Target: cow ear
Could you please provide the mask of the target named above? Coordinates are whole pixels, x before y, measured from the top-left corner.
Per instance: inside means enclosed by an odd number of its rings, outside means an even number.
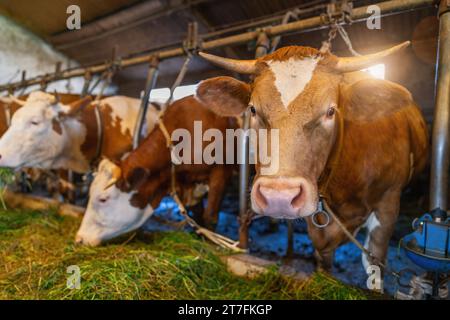
[[[243,82],[227,76],[222,76],[205,80],[200,83],[197,89],[196,94],[197,99],[217,114],[221,116],[237,116],[247,109],[251,94],[251,89],[249,85]]]
[[[70,110],[63,115],[67,116],[75,116],[79,114],[81,112],[88,106],[89,106],[92,101],[92,97],[88,96],[84,98],[71,103],[69,104]]]
[[[128,185],[130,189],[134,189],[135,190],[142,186],[142,185],[147,179],[149,175],[149,170],[141,167],[139,167],[132,169],[132,170],[126,178],[126,182]]]

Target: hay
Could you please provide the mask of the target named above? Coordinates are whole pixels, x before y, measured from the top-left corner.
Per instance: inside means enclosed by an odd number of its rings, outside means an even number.
[[[274,269],[253,281],[237,277],[229,273],[219,256],[228,253],[215,247],[193,234],[179,232],[155,233],[150,241],[133,240],[126,244],[116,244],[95,248],[74,245],[73,238],[79,224],[79,219],[59,216],[52,212],[20,211],[2,210],[0,214],[0,299],[366,299],[367,295],[364,291],[348,286],[322,273],[318,273],[309,280],[303,283],[280,276]],[[79,265],[81,272],[81,289],[68,289],[66,284],[69,274],[65,271],[69,265]]]

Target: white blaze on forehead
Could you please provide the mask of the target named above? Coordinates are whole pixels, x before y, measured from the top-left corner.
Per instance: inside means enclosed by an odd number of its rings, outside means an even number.
[[[307,57],[301,59],[294,57],[292,57],[284,61],[269,61],[268,64],[275,77],[275,85],[280,94],[282,102],[286,109],[292,101],[300,94],[302,93],[304,89],[311,79],[319,58]]]

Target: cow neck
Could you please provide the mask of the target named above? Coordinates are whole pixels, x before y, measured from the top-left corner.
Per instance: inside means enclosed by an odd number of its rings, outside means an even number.
[[[336,113],[338,129],[337,127],[337,135],[334,142],[332,149],[328,158],[324,169],[319,178],[319,195],[329,201],[328,187],[331,180],[332,179],[339,161],[343,146],[344,136],[344,113],[343,109],[338,108]]]
[[[89,105],[83,112],[81,117],[81,121],[86,129],[86,134],[85,139],[81,147],[81,151],[89,165],[91,166],[95,165],[95,163],[100,157],[102,153],[103,137],[103,120],[101,111],[100,107],[100,103],[94,102]]]
[[[74,117],[70,117],[67,119],[65,119],[63,124],[67,133],[67,139],[65,142],[65,147],[61,155],[57,158],[53,164],[54,168],[60,168],[65,169],[72,170],[79,173],[84,173],[89,171],[89,163],[86,158],[85,154],[82,151],[82,146],[85,142],[87,138],[87,129],[85,124],[79,119]]]

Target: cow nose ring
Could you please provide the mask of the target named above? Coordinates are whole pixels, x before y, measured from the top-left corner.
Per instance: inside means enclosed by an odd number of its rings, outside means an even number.
[[[312,214],[311,219],[312,222],[314,226],[320,229],[327,227],[329,224],[331,219],[329,213],[324,209],[322,197],[320,197],[318,203],[318,207],[316,211]],[[325,216],[325,222],[321,224],[318,220],[318,216],[321,215],[321,214]]]

